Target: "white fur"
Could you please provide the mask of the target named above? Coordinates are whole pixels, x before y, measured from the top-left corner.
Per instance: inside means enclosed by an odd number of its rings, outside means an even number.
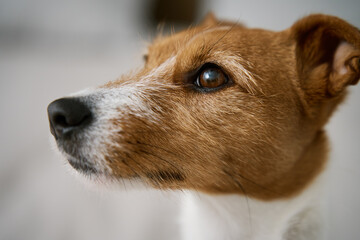
[[[184,198],[182,217],[182,223],[183,227],[182,236],[182,240],[286,240],[317,240],[321,239],[321,224],[323,221],[318,211],[321,207],[320,201],[322,180],[319,179],[298,196],[289,199],[269,201],[262,201],[239,195],[210,195],[196,192],[188,191]]]
[[[149,108],[145,102],[146,95],[146,91],[151,90],[159,90],[165,85],[160,81],[162,77],[171,70],[175,63],[175,57],[170,57],[169,59],[140,79],[133,81],[129,80],[121,84],[117,87],[107,88],[104,87],[96,89],[86,89],[69,96],[74,97],[79,97],[89,105],[95,117],[93,123],[78,136],[82,143],[81,147],[77,149],[80,155],[90,163],[101,176],[102,173],[111,174],[112,170],[108,165],[105,159],[107,149],[112,146],[116,148],[122,148],[113,141],[113,136],[122,136],[117,133],[122,130],[121,126],[112,124],[114,123],[110,122],[117,119],[121,120],[126,115],[131,113],[132,115],[147,119],[147,121],[157,121],[155,113]],[[67,159],[74,158],[68,154],[63,152]]]

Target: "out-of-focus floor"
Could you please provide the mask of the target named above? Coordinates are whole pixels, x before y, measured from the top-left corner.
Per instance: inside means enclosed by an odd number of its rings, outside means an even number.
[[[116,78],[122,73],[141,66],[142,52],[151,36],[140,16],[148,5],[141,1],[85,0],[68,1],[24,0],[0,0],[0,239],[8,240],[23,239],[33,240],[50,239],[178,239],[179,230],[177,224],[180,201],[176,194],[152,191],[142,192],[98,192],[85,187],[70,174],[63,159],[52,150],[46,112],[47,104],[57,98],[84,88],[98,85]],[[332,144],[328,198],[328,239],[360,239],[360,187],[360,106],[360,85],[352,88],[350,97],[331,120],[328,128]],[[297,3],[288,1],[260,1],[253,3],[242,1],[213,1],[204,2],[203,13],[211,9],[221,17],[244,21],[250,26],[269,28],[279,30],[291,25],[295,19],[312,12],[327,12],[346,19],[356,26],[360,27],[360,1],[302,1]]]

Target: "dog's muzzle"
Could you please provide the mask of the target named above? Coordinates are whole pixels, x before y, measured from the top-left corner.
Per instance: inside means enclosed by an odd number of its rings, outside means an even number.
[[[79,154],[78,149],[81,144],[81,136],[86,128],[90,126],[94,118],[90,108],[78,98],[61,98],[50,103],[48,107],[48,115],[51,133],[55,138],[60,149],[64,151],[68,156],[69,154],[68,160],[71,166],[72,166],[77,170],[89,173],[94,171],[90,163]]]

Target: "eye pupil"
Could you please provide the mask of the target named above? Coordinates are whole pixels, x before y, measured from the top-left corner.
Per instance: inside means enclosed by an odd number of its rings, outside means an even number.
[[[205,76],[203,76],[205,80],[209,82],[213,82],[217,80],[219,76],[219,75],[218,71],[217,71],[213,69],[210,69],[206,71],[202,74]]]
[[[227,80],[223,72],[218,68],[217,68],[211,67],[213,68],[208,68],[202,71],[200,75],[199,74],[198,83],[199,87],[206,88],[216,88],[221,86],[221,85],[225,84]]]

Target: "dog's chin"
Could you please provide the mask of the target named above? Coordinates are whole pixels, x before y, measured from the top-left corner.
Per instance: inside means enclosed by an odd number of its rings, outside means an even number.
[[[151,187],[146,183],[138,176],[130,176],[123,178],[119,176],[113,176],[110,168],[98,166],[94,164],[95,160],[86,158],[78,152],[75,157],[66,150],[68,150],[61,142],[57,141],[52,141],[54,151],[58,153],[66,162],[65,166],[70,174],[74,176],[76,179],[87,187],[94,190],[102,192],[108,190],[113,191],[142,191],[151,189]]]
[[[82,184],[88,189],[92,190],[96,192],[107,193],[119,193],[125,191],[127,192],[132,191],[146,191],[150,189],[148,185],[142,181],[139,177],[129,178],[116,178],[108,174],[96,172],[89,172],[81,170],[76,169],[68,163],[70,173]]]
[[[95,175],[99,174],[98,170],[90,163],[85,160],[79,160],[73,157],[67,157],[68,162],[70,165],[72,167],[77,171],[80,173],[87,175]]]
[[[57,148],[61,154],[67,161],[71,167],[79,173],[87,176],[98,175],[108,174],[110,173],[108,168],[105,164],[90,157],[91,155],[86,153],[86,152],[80,144],[65,141],[57,140],[56,142]]]
[[[136,176],[128,178],[115,177],[110,174],[112,173],[102,171],[98,169],[92,164],[84,159],[80,160],[66,154],[67,156],[66,158],[69,164],[68,165],[70,170],[77,178],[81,182],[88,187],[94,190],[99,191],[107,190],[114,191],[124,191],[122,190],[131,191],[137,191],[148,190],[149,186]]]

